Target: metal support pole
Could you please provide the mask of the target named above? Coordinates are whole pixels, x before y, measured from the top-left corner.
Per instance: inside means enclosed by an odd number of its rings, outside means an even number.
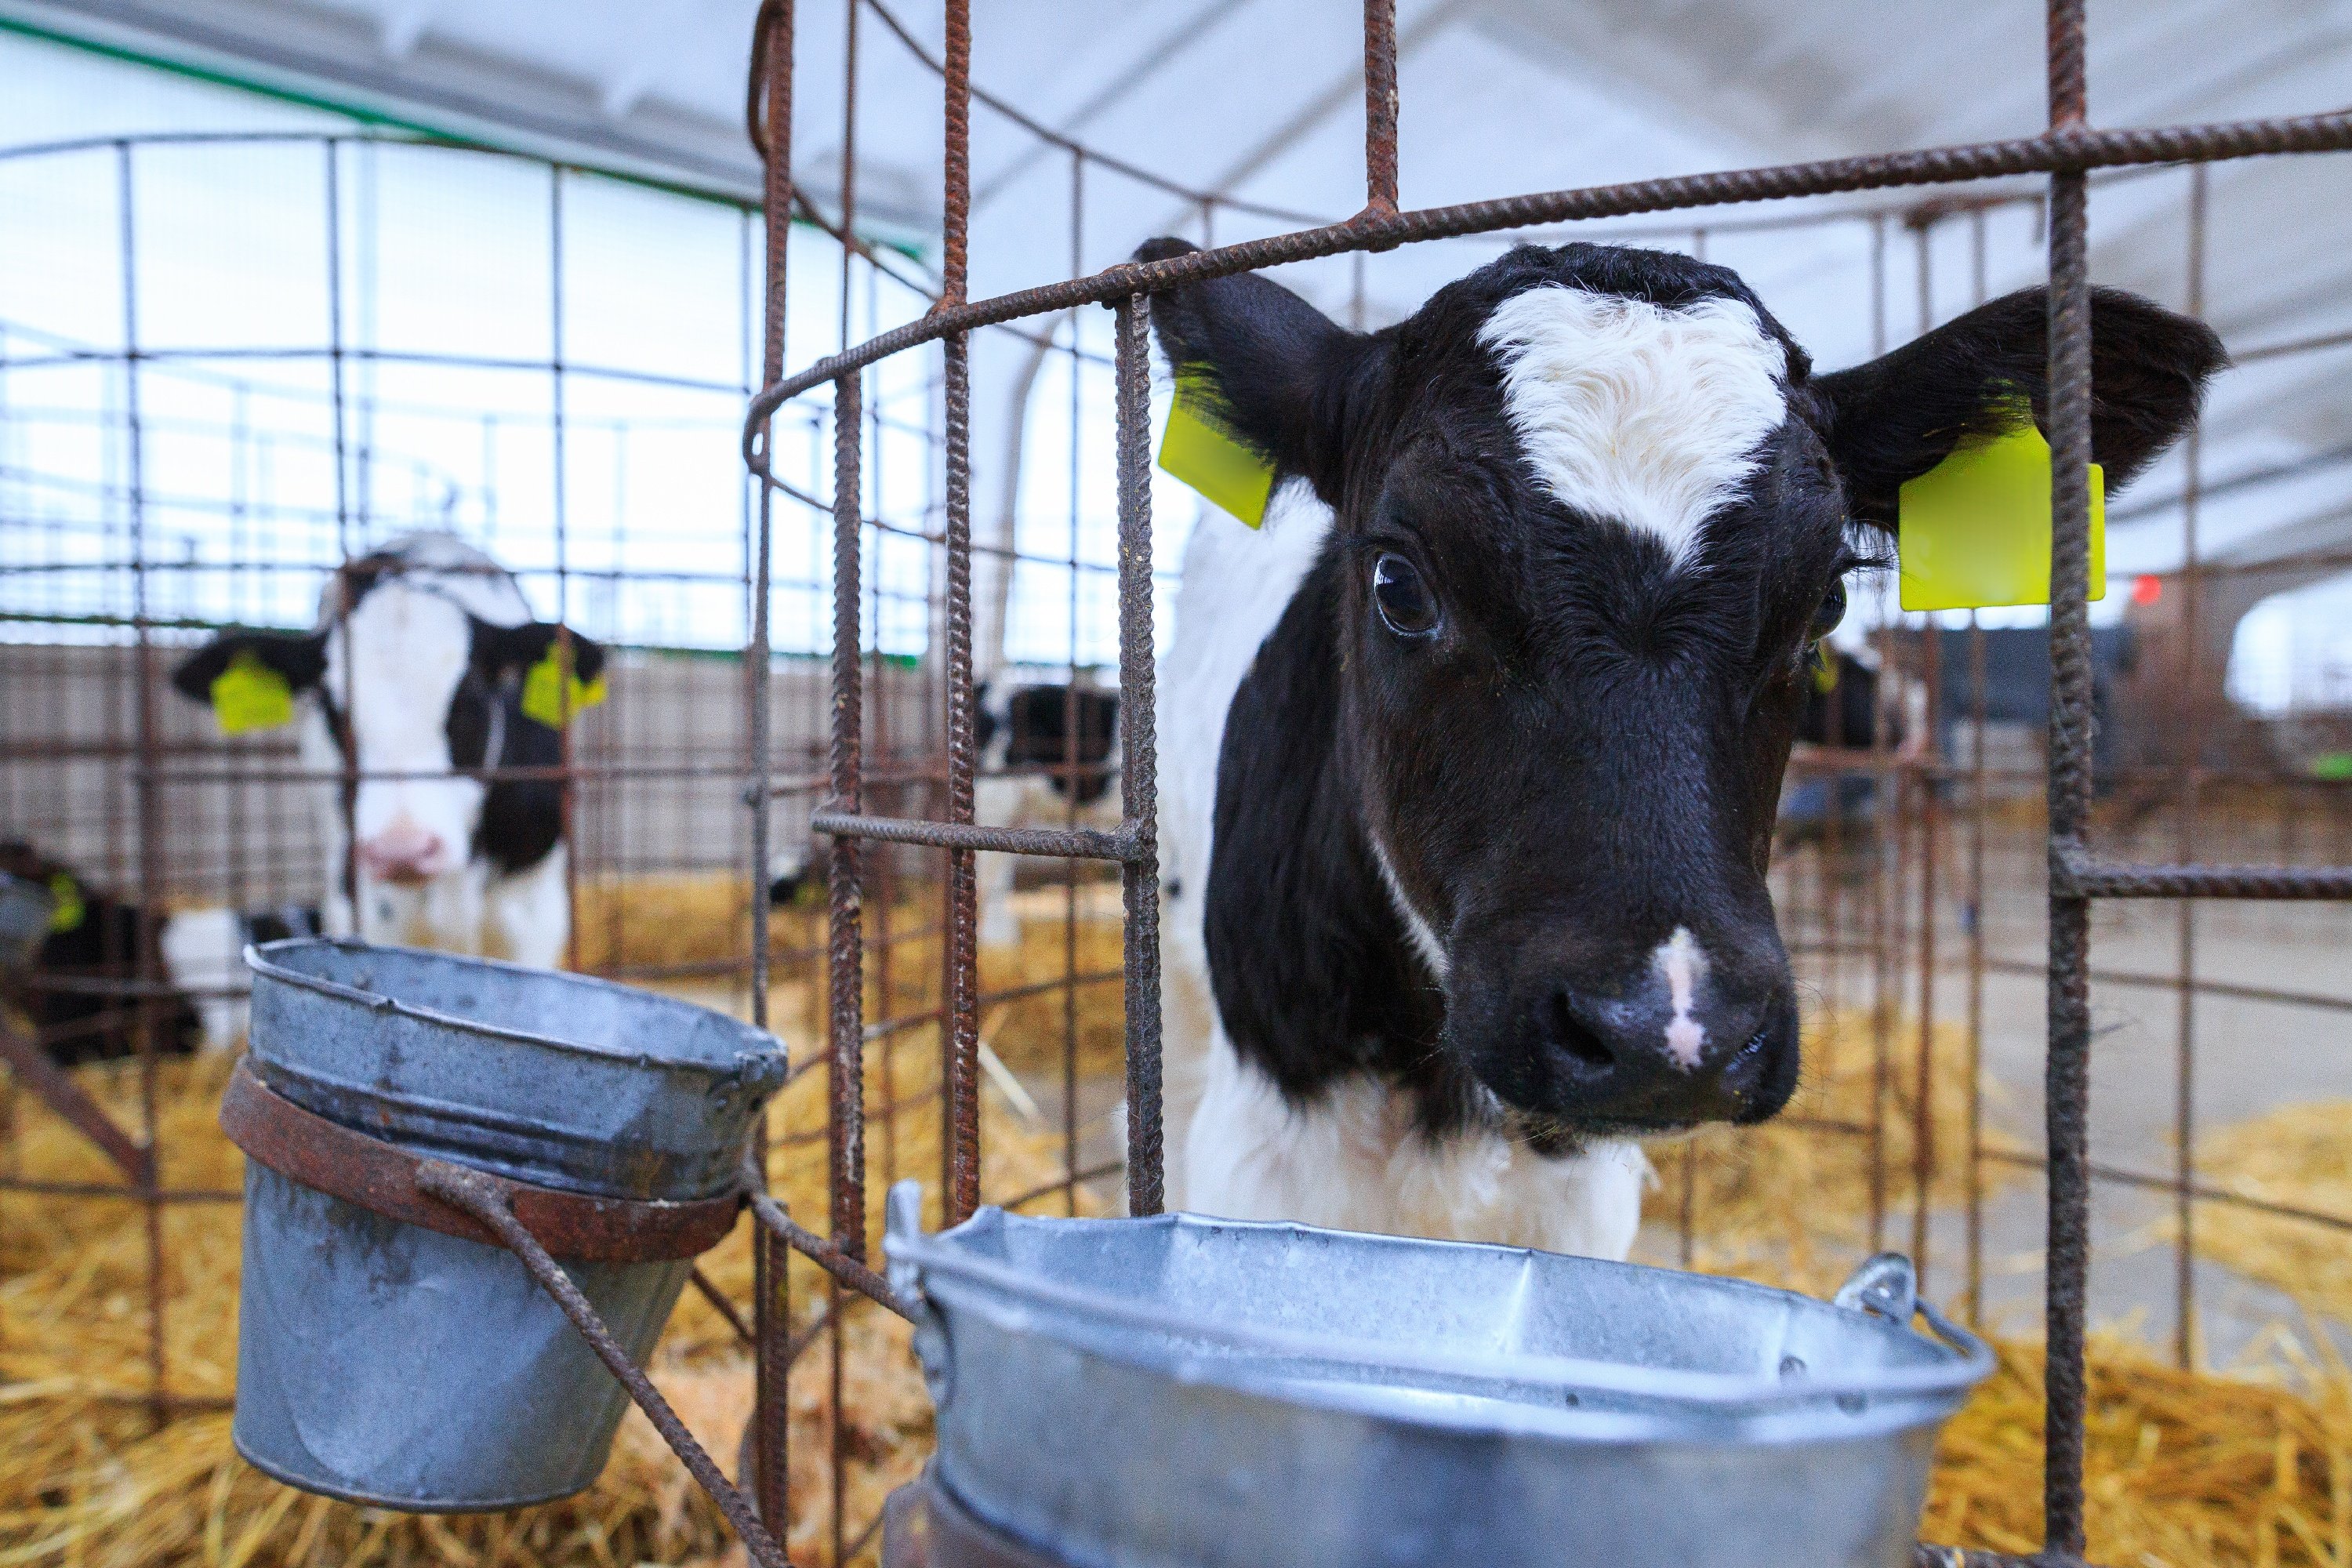
[[[787,313],[787,273],[793,188],[791,163],[794,0],[766,0],[755,26],[751,139],[764,159],[762,214],[764,276],[761,382],[772,385],[782,374]],[[768,1025],[771,954],[770,908],[766,889],[771,858],[772,682],[771,678],[773,487],[760,479],[751,604],[751,637],[745,660],[749,804],[751,815],[750,1000],[752,1022],[762,1028]],[[753,1230],[753,1331],[756,1345],[752,1490],[761,1517],[784,1531],[788,1518],[789,1249],[762,1226]],[[765,1177],[768,1124],[763,1113],[755,1147],[756,1174]],[[772,419],[761,434],[763,454],[772,459],[775,429]]]
[[[135,210],[131,146],[127,141],[116,143],[123,344],[123,377],[129,521],[133,561],[134,700],[140,763],[135,786],[140,905],[128,967],[142,982],[160,982],[159,966],[152,961],[148,925],[162,906],[161,856],[164,841],[159,777],[160,730],[155,706],[156,657],[152,637],[143,435],[141,401]],[[151,993],[136,1001],[133,1039],[137,1056],[142,1128],[144,1264],[151,1421],[159,1427],[166,1421],[165,1259],[157,1167],[157,1003]]]
[[[2176,1274],[2175,1360],[2182,1370],[2193,1368],[2197,1338],[2194,1233],[2197,903],[2184,899],[2176,907],[2177,963],[2175,1168]],[[2184,865],[2196,861],[2203,747],[2201,586],[2200,518],[2202,471],[2200,418],[2188,432],[2184,449],[2183,527],[2179,655],[2180,689],[2186,707],[2180,730],[2185,751],[2176,838],[2176,859]],[[2200,164],[2190,171],[2186,309],[2191,317],[2201,319],[2204,311],[2209,171]]]
[[[862,1050],[863,1047],[862,890],[859,840],[842,834],[833,838],[829,879],[830,929],[829,996],[831,1026],[831,1223],[834,1244],[859,1261],[865,1257]],[[861,804],[862,735],[861,599],[861,373],[852,371],[836,382],[835,427],[834,630],[831,764],[831,795],[835,808],[856,814]]]
[[[1148,300],[1137,294],[1118,302],[1116,348],[1118,422],[1119,657],[1121,692],[1123,834],[1131,849],[1122,865],[1129,1213],[1138,1215],[1160,1213],[1163,1202],[1160,1029],[1152,550],[1150,504]]]
[[[966,826],[974,822],[976,749],[971,602],[970,337],[960,332],[944,340],[945,494],[948,822]],[[947,850],[947,934],[942,1125],[944,1223],[953,1225],[971,1215],[980,1203],[976,888],[975,850],[953,847]],[[968,225],[970,203],[970,65],[971,39],[968,0],[948,0],[944,61],[946,139],[942,307],[964,303],[968,286]]]
[[[2091,326],[2087,253],[2087,175],[2072,168],[2051,175],[2048,416],[2052,452],[2051,700],[2049,724],[2048,828],[2052,870],[2049,919],[2046,1098],[2047,1176],[2044,1555],[2079,1560],[2084,1549],[2083,1466],[2085,1411],[2084,1311],[2089,1257],[2088,1080],[2088,900],[2061,867],[2084,848],[2092,791],[2092,666],[2088,621]],[[2080,129],[2086,115],[2084,0],[2052,0],[2048,12],[2049,100],[2052,134]]]
[[[1364,0],[1366,170],[1367,195],[1366,216],[1391,216],[1398,211],[1398,99],[1395,0]]]

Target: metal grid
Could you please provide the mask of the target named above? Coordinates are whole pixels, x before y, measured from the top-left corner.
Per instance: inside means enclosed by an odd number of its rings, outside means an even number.
[[[1126,976],[1130,1213],[1156,1213],[1161,1194],[1151,694],[1145,300],[1156,289],[1290,261],[1539,224],[2029,174],[2048,175],[2054,527],[2048,765],[2047,1331],[2045,1561],[2080,1560],[2083,1550],[2084,1342],[2092,1171],[2087,1149],[2089,907],[2096,897],[2338,898],[2352,896],[2352,870],[2130,864],[2101,858],[2090,849],[2092,675],[2087,605],[2089,502],[2088,176],[2097,169],[2352,148],[2352,116],[2336,114],[2221,125],[2101,132],[2085,121],[2085,30],[2080,0],[2055,0],[2049,9],[2049,132],[2032,138],[1521,196],[1416,212],[1398,209],[1394,6],[1381,0],[1365,5],[1367,205],[1354,219],[970,302],[963,291],[969,170],[970,20],[966,0],[950,0],[942,77],[946,101],[945,247],[950,284],[927,317],[784,376],[775,355],[746,423],[745,458],[756,475],[769,473],[767,421],[793,399],[832,383],[838,408],[855,410],[861,371],[890,355],[938,341],[946,352],[948,626],[968,625],[970,527],[965,335],[974,329],[1096,303],[1118,311],[1122,731],[1126,818],[1118,833],[1087,837],[977,827],[971,819],[970,646],[950,638],[947,673],[948,810],[935,822],[881,816],[864,808],[859,763],[860,696],[856,661],[835,647],[834,795],[814,826],[833,837],[834,1237],[783,1234],[849,1287],[887,1299],[864,1265],[859,845],[879,841],[948,850],[951,1029],[947,1048],[948,1217],[968,1214],[978,1191],[970,858],[975,849],[1116,860],[1127,891]],[[767,195],[780,211],[793,193],[782,108],[791,71],[791,0],[768,0],[753,70],[768,93]],[[858,567],[854,508],[860,452],[846,437],[836,447],[836,605],[855,605]],[[763,1421],[756,1481],[769,1517],[782,1517],[781,1424]],[[1922,908],[1933,911],[1940,827],[1933,789],[1923,791]],[[1970,777],[1970,878],[1982,887],[1982,725]],[[2186,1138],[2172,1182],[2184,1216],[2195,1200]],[[1919,922],[1916,961],[1931,978],[1937,959],[1932,919]],[[780,1305],[762,1296],[761,1334],[772,1339],[783,1321]],[[1890,961],[1885,891],[1880,891],[1876,963]],[[846,1547],[836,1481],[835,1553]],[[1971,972],[1983,973],[1982,944],[1970,940]],[[1925,1060],[1932,1019],[1923,1008],[1919,1048]],[[1882,754],[1872,760],[1885,784],[1896,771]],[[1979,1275],[1971,1217],[1971,1296]],[[1956,1561],[1960,1553],[1922,1550],[1923,1560]],[[1924,1171],[1934,1155],[1924,1137],[1916,1154]],[[1886,1073],[1885,1028],[1880,1027],[1879,1073]],[[1914,1245],[1925,1246],[1924,1197]]]

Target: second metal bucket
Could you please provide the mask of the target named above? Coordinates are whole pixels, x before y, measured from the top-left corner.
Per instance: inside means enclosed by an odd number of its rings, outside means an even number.
[[[1518,1249],[1170,1215],[1140,1219],[1042,1219],[985,1209],[950,1232],[923,1234],[917,1190],[892,1191],[887,1243],[893,1285],[919,1301],[915,1342],[939,1416],[932,1484],[982,1527],[1040,1560],[1079,1568],[1906,1568],[1938,1426],[1992,1365],[1984,1345],[1916,1300],[1908,1262],[1874,1258],[1830,1303],[1743,1282]],[[1909,1327],[1916,1306],[1934,1333]]]
[[[674,1202],[710,1198],[734,1184],[757,1111],[784,1079],[784,1055],[772,1037],[705,1008],[595,980],[485,961],[325,939],[297,939],[255,950],[250,1066],[263,1086],[303,1110],[407,1151],[542,1187],[600,1197]],[[628,1398],[514,1255],[498,1247],[399,1222],[247,1161],[235,1444],[247,1461],[292,1485],[352,1500],[417,1510],[496,1510],[569,1496],[596,1479]],[[566,1264],[567,1270],[635,1362],[648,1354],[688,1278],[689,1260]]]

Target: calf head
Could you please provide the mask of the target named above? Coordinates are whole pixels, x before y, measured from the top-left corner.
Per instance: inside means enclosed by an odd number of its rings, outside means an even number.
[[[223,633],[178,665],[173,684],[194,701],[211,702],[215,679],[240,660],[257,661],[309,698],[341,758],[358,776],[351,807],[357,868],[370,879],[415,886],[460,868],[479,851],[513,871],[543,857],[560,832],[560,787],[549,781],[486,781],[483,770],[552,765],[562,758],[557,731],[522,713],[521,695],[527,673],[565,638],[575,676],[590,681],[603,669],[604,651],[593,641],[553,624],[521,618],[509,625],[489,616],[529,616],[510,577],[469,550],[459,560],[410,549],[361,557],[341,568],[323,598],[320,628],[306,634],[235,629]]]
[[[1867,365],[1817,376],[1803,352],[1733,271],[1677,255],[1578,244],[1517,250],[1437,292],[1413,318],[1375,334],[1348,332],[1270,280],[1235,276],[1155,295],[1153,324],[1177,375],[1227,430],[1332,510],[1325,548],[1236,697],[1225,731],[1205,930],[1220,1009],[1238,1047],[1286,1074],[1272,1003],[1247,994],[1250,948],[1363,941],[1358,914],[1335,909],[1300,931],[1266,930],[1265,880],[1293,876],[1322,839],[1369,868],[1351,883],[1328,867],[1313,874],[1382,904],[1429,974],[1384,1015],[1351,1014],[1351,1029],[1424,1031],[1417,1048],[1465,1108],[1508,1111],[1538,1142],[1773,1115],[1798,1079],[1797,1004],[1765,879],[1777,798],[1817,647],[1843,612],[1846,575],[1885,552],[1901,483],[1935,467],[1959,439],[2045,413],[2046,298],[2038,289],[2000,299]],[[2094,457],[2119,486],[2185,428],[2222,353],[2210,330],[2126,294],[2099,290],[2094,302]],[[1305,770],[1318,775],[1289,818],[1254,810]],[[1192,248],[1160,239],[1140,252],[1154,260]]]

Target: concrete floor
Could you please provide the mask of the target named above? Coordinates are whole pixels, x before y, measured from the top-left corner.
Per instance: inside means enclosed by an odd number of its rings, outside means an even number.
[[[2200,980],[2287,989],[2340,1002],[2341,1007],[2198,994],[2193,1003],[2191,1103],[2200,1134],[2247,1120],[2290,1102],[2352,1098],[2352,907],[2321,904],[2204,903],[2194,910],[2194,972]],[[2094,906],[2093,971],[2160,978],[2160,985],[2094,980],[2090,1149],[2095,1163],[2168,1177],[2175,1166],[2179,996],[2168,981],[2179,969],[2180,904],[2113,900]],[[2017,836],[1988,858],[1983,1030],[1986,1121],[2037,1150],[2042,1145],[2046,912],[2038,837]],[[2095,1184],[2091,1321],[2127,1327],[2157,1347],[2173,1343],[2177,1298],[2175,1249],[2154,1228],[2171,1212],[2171,1194]],[[1984,1216],[1987,1319],[2008,1331],[2038,1332],[2042,1299],[2043,1186],[2036,1174],[1994,1196]],[[2196,1310],[2210,1361],[2226,1364],[2264,1324],[2299,1316],[2284,1297],[2202,1259],[2195,1275]],[[1963,1019],[1968,999],[1963,910],[1957,890],[1939,901],[1937,1018]],[[1957,1297],[1965,1229],[1961,1215],[1938,1213],[1930,1220],[1930,1289],[1940,1298]],[[1856,960],[1845,960],[1845,1004],[1867,1005]],[[1800,959],[1801,979],[1822,984],[1822,961]],[[1959,882],[1957,846],[1944,873],[1948,888]],[[2167,858],[2163,845],[2137,846],[2137,857]],[[1907,992],[1916,1009],[1916,969]]]

